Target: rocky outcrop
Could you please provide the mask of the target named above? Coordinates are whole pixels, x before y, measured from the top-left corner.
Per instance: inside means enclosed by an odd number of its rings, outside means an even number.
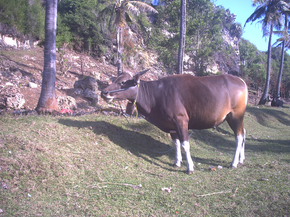
[[[98,84],[96,81],[93,77],[88,76],[84,78],[84,79],[76,81],[74,85],[75,90],[74,91],[76,94],[81,95],[85,98],[90,101],[94,104],[98,104],[98,96],[95,92],[98,88]]]
[[[214,74],[219,73],[224,74],[228,74],[239,75],[240,73],[240,67],[239,69],[240,63],[239,42],[239,38],[236,36],[231,36],[230,31],[224,28],[222,31],[223,44],[222,45],[222,50],[215,53],[214,55],[212,64],[208,67],[208,71]]]

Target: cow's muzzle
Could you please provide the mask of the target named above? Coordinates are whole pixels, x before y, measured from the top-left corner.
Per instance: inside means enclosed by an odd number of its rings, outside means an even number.
[[[101,97],[107,102],[111,102],[114,98],[114,97],[109,95],[110,92],[109,91],[105,91],[105,90],[101,92]]]

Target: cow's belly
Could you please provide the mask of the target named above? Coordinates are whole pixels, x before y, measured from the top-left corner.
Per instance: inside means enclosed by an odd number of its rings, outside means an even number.
[[[148,117],[145,117],[146,120],[157,127],[161,130],[167,133],[169,133],[171,131],[175,131],[175,128],[173,122],[168,121],[170,120],[163,119],[159,119],[161,118],[157,119]]]
[[[190,119],[189,122],[188,128],[191,129],[205,129],[214,128],[223,123],[227,115],[226,111],[224,114],[216,115],[215,116],[213,115],[202,116],[193,118]]]

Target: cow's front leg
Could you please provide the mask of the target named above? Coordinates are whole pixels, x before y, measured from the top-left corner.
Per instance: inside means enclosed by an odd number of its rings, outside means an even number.
[[[187,172],[188,174],[192,174],[194,171],[194,164],[192,158],[191,159],[190,148],[189,141],[183,141],[182,144],[182,146],[184,149],[187,161]]]
[[[181,167],[182,157],[181,150],[181,146],[180,141],[176,133],[170,133],[172,139],[175,145],[176,149],[176,156],[174,166],[179,167]]]

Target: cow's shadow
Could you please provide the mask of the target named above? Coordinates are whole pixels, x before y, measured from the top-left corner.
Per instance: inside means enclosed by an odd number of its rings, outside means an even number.
[[[172,166],[175,159],[175,148],[173,143],[169,142],[170,144],[166,144],[144,133],[140,133],[133,130],[133,129],[137,128],[142,129],[141,132],[146,132],[146,128],[148,128],[148,124],[146,122],[143,127],[141,123],[131,125],[132,130],[124,129],[113,124],[105,121],[83,121],[67,119],[60,119],[58,122],[69,127],[83,128],[87,128],[92,129],[95,134],[99,136],[103,136],[104,135],[109,138],[109,140],[118,145],[124,149],[130,151],[132,154],[160,167],[170,171],[177,171],[174,167],[168,167],[168,165]],[[225,142],[224,138],[217,135],[213,135],[207,131],[193,131],[193,135],[191,137],[190,142],[202,142],[211,143],[212,146],[215,142],[212,140],[224,140],[222,150],[228,152],[232,152],[234,156],[235,145],[228,142],[230,141]],[[221,161],[215,158],[200,158],[192,146],[191,151],[193,160],[196,166],[199,163],[203,164],[216,165],[221,165],[225,167],[230,166],[231,158],[228,162]],[[186,159],[183,152],[183,162],[182,171],[178,170],[183,173],[186,169]],[[166,155],[172,160],[170,162],[164,161],[159,157]],[[150,160],[154,158],[154,161]]]
[[[175,156],[175,149],[171,149],[174,147],[167,144],[161,142],[145,134],[139,133],[132,130],[127,130],[105,121],[82,121],[67,119],[60,119],[58,122],[69,127],[83,128],[87,128],[92,129],[95,134],[101,137],[105,135],[109,140],[118,145],[124,149],[127,150],[134,155],[143,159],[150,163],[157,165],[165,169],[170,170],[175,170],[174,168],[170,169],[163,165],[170,165],[170,163],[162,161],[159,157],[166,155],[173,161]],[[154,158],[154,161],[150,160]]]

